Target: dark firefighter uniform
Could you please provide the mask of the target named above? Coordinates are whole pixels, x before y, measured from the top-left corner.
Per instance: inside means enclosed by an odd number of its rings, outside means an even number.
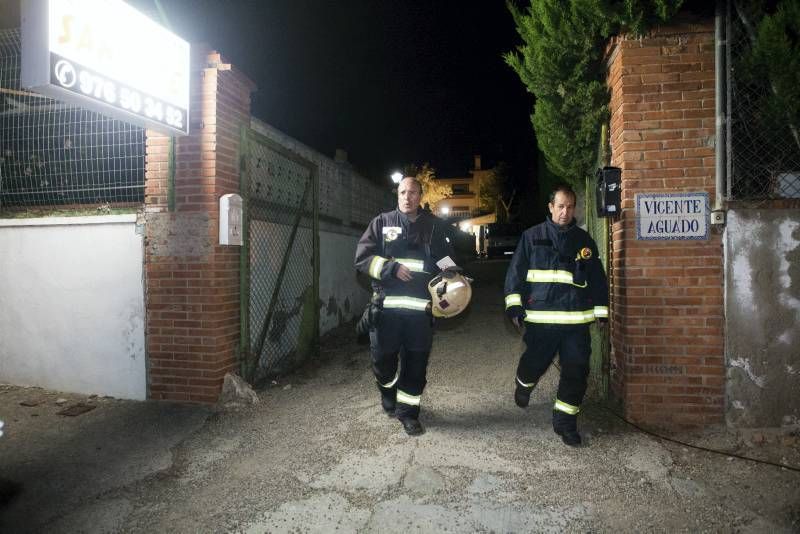
[[[446,234],[446,227],[441,220],[424,210],[419,210],[417,219],[412,222],[407,215],[397,209],[381,214],[373,219],[358,243],[355,261],[356,269],[372,278],[373,291],[383,299],[379,323],[370,330],[370,344],[373,369],[382,397],[383,408],[390,414],[394,410],[399,419],[417,419],[420,411],[420,399],[426,383],[426,371],[432,343],[432,322],[430,314],[430,295],[427,284],[440,270],[435,263],[446,256],[452,256],[452,249]],[[402,263],[412,272],[413,279],[405,283],[395,276],[398,268]]]
[[[526,325],[524,337],[526,348],[520,359],[517,370],[515,400],[521,407],[527,406],[531,392],[558,352],[560,357],[561,374],[553,414],[554,430],[569,444],[580,444],[580,437],[577,433],[576,418],[586,390],[591,349],[589,326],[595,319],[608,320],[608,289],[606,277],[593,239],[573,221],[562,228],[548,217],[545,222],[530,228],[523,233],[508,269],[504,288],[506,311],[509,316],[522,318]]]

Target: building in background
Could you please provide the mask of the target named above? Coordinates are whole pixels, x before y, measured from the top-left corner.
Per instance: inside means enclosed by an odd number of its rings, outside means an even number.
[[[451,220],[457,220],[469,218],[485,214],[481,212],[480,203],[480,191],[482,183],[490,177],[494,169],[483,169],[481,165],[481,155],[474,155],[474,167],[468,172],[468,176],[447,178],[436,178],[437,181],[451,187],[452,195],[435,203],[431,208],[436,215]]]
[[[453,223],[462,231],[474,237],[474,249],[476,256],[485,254],[484,238],[486,234],[486,226],[497,221],[496,212],[481,209],[480,191],[483,184],[490,178],[495,168],[486,169],[482,168],[481,155],[474,155],[474,166],[465,177],[437,178],[437,181],[450,186],[452,190],[452,195],[435,203],[432,209],[434,214]]]

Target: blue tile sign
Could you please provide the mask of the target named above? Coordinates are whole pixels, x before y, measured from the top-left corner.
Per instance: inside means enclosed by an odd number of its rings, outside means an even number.
[[[690,193],[636,194],[635,199],[636,227],[637,240],[708,240],[709,217],[708,200],[708,193],[704,192]]]

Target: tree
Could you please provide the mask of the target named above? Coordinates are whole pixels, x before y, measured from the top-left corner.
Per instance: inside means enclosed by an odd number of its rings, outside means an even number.
[[[764,132],[773,133],[779,139],[787,134],[784,130],[788,128],[796,150],[800,149],[800,72],[800,0],[784,0],[778,3],[774,13],[768,13],[763,3],[749,2],[747,10],[740,1],[734,2],[735,12],[746,32],[751,45],[749,54],[744,54],[739,63],[735,65],[742,81],[753,86],[767,86],[769,91],[760,91],[760,101],[751,106],[759,112],[753,117]]]
[[[676,13],[684,0],[529,0],[530,4],[524,11],[509,1],[508,6],[524,44],[505,55],[505,59],[536,99],[531,119],[540,149],[553,173],[577,187],[582,187],[584,176],[592,169],[601,124],[608,120],[609,94],[605,86],[604,44],[609,36],[625,31],[641,35],[654,21],[666,21]]]
[[[480,207],[482,211],[491,212],[496,212],[498,222],[508,222],[511,218],[511,206],[515,198],[517,191],[510,178],[510,171],[509,166],[504,162],[500,162],[480,185],[479,198]]]
[[[407,168],[404,176],[415,176],[418,181],[422,184],[423,190],[423,195],[421,201],[421,205],[429,204],[431,207],[440,201],[453,195],[451,186],[440,183],[435,177],[435,170],[428,163],[424,163],[421,167],[413,166]]]

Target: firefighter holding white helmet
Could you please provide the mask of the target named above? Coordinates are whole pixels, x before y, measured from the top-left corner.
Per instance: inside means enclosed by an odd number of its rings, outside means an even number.
[[[355,260],[355,269],[371,278],[374,293],[372,306],[380,308],[380,313],[367,314],[376,318],[369,327],[371,358],[383,409],[388,415],[398,417],[408,435],[421,435],[425,430],[419,420],[421,397],[426,384],[427,367],[432,344],[433,329],[431,316],[450,317],[463,310],[468,302],[469,280],[455,272],[446,272],[456,267],[452,260],[453,250],[448,240],[446,224],[428,211],[420,209],[422,186],[415,177],[404,177],[398,185],[398,208],[381,214],[373,219],[358,243]],[[447,271],[440,275],[442,264]],[[433,293],[435,302],[430,301]]]
[[[431,312],[434,317],[450,318],[456,316],[466,309],[471,299],[472,292],[471,287],[472,279],[457,272],[457,268],[444,270],[429,282],[428,287],[431,297]]]

